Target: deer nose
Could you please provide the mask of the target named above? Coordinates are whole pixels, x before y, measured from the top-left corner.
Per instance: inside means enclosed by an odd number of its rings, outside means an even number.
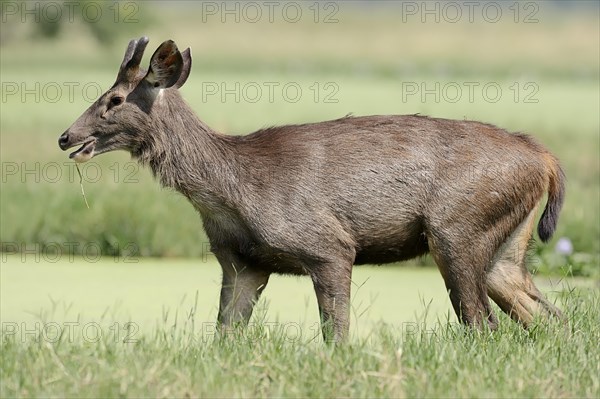
[[[66,150],[68,148],[69,142],[69,136],[68,131],[66,131],[59,137],[58,142],[59,146],[62,150]]]

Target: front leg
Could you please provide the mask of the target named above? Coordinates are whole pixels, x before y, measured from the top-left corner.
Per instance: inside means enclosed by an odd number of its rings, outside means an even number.
[[[218,318],[219,327],[222,329],[228,329],[240,324],[245,326],[250,318],[255,304],[258,300],[268,281],[270,273],[260,270],[253,269],[249,267],[248,263],[238,256],[230,253],[222,253],[216,255],[223,270],[223,275]]]
[[[346,339],[349,331],[350,297],[351,289],[351,279],[352,263],[342,261],[323,265],[312,273],[313,282],[318,302],[321,319],[321,327],[324,340],[328,343],[340,343]]]

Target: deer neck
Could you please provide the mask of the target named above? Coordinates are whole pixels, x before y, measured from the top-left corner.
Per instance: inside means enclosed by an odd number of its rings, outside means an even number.
[[[170,112],[171,118],[155,118],[154,122],[155,131],[151,133],[151,141],[141,149],[138,158],[140,163],[148,165],[162,186],[174,189],[188,198],[196,208],[204,215],[218,211],[223,208],[230,209],[239,197],[240,168],[235,155],[235,137],[218,134],[200,120],[187,105],[183,103]]]

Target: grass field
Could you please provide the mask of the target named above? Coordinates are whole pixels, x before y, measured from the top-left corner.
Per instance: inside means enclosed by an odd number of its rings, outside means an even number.
[[[59,322],[90,319],[97,322],[106,317],[108,323],[134,322],[139,329],[148,332],[165,321],[161,318],[168,313],[170,323],[176,312],[186,314],[195,307],[195,318],[211,324],[216,318],[221,280],[220,267],[213,257],[193,259],[162,259],[107,257],[97,259],[66,256],[62,258],[26,254],[4,257],[0,271],[0,286],[2,293],[0,316],[2,322],[35,323],[46,319]],[[411,323],[427,315],[423,321],[433,322],[440,318],[454,320],[454,314],[438,269],[408,264],[401,267],[387,266],[362,266],[354,269],[352,299],[353,335],[366,336],[376,324],[383,321],[398,329],[405,323]],[[262,299],[264,306],[270,308],[264,320],[268,322],[293,323],[319,334],[317,305],[311,280],[307,278],[273,275]],[[585,278],[540,277],[536,282],[553,300],[568,286],[593,289],[594,280]]]
[[[475,21],[450,22],[403,13],[405,5],[424,6],[425,2],[302,2],[304,18],[293,24],[277,13],[273,22],[250,23],[203,14],[201,3],[120,2],[120,12],[136,9],[136,23],[115,23],[113,2],[104,3],[104,19],[94,26],[107,36],[100,45],[80,18],[64,24],[54,40],[41,37],[30,15],[2,13],[0,76],[2,82],[0,116],[0,321],[2,325],[0,360],[0,397],[591,397],[600,397],[600,146],[600,49],[598,7],[592,2],[505,2],[499,22],[483,20],[479,1]],[[247,331],[220,341],[214,336],[220,278],[198,215],[182,196],[160,188],[147,170],[141,169],[124,152],[103,155],[82,166],[83,185],[90,208],[86,209],[75,166],[57,146],[58,136],[105,90],[112,85],[128,39],[145,35],[151,37],[143,65],[159,42],[171,38],[182,48],[191,47],[194,61],[191,76],[182,90],[184,98],[206,123],[223,133],[242,134],[270,125],[319,121],[347,115],[420,113],[438,117],[480,120],[533,135],[559,157],[567,176],[567,195],[554,239],[547,245],[533,244],[529,257],[539,286],[567,314],[567,325],[539,323],[526,332],[502,314],[498,332],[474,332],[457,325],[442,280],[430,257],[390,267],[361,267],[354,270],[350,343],[334,349],[324,345],[320,336],[316,303],[310,279],[273,276]],[[560,237],[571,239],[574,253],[564,256],[554,250]],[[335,23],[323,23],[324,16],[337,7]],[[3,8],[26,3],[0,1]],[[443,2],[428,2],[430,7],[446,8]],[[533,9],[535,22],[523,23]]]
[[[94,263],[81,258],[65,259],[52,263],[39,259],[39,263],[33,258],[23,264],[21,256],[12,256],[7,258],[1,269],[3,300],[0,308],[3,320],[32,323],[49,316],[55,321],[70,321],[81,318],[89,318],[95,321],[101,320],[103,315],[112,322],[133,322],[142,330],[148,332],[163,322],[162,317],[164,312],[168,313],[170,324],[176,312],[185,313],[196,306],[195,317],[199,320],[212,324],[216,318],[221,276],[220,268],[214,258],[184,260],[136,259],[135,264],[120,258],[104,258]],[[368,333],[373,325],[383,319],[399,328],[403,322],[413,322],[416,314],[423,310],[423,301],[427,301],[431,318],[446,316],[451,309],[441,277],[436,269],[408,267],[402,269],[386,267],[362,267],[355,269],[353,293],[353,314],[360,315],[353,331],[358,335]],[[310,278],[274,276],[264,294],[264,305],[269,307],[266,322],[297,323],[304,330],[319,334],[317,305]],[[32,275],[38,276],[34,281]]]
[[[598,341],[600,337],[600,297],[594,283],[584,279],[555,281],[537,280],[543,290],[561,306],[569,320],[567,325],[540,324],[526,332],[503,315],[498,332],[473,333],[456,324],[438,272],[428,268],[359,267],[353,275],[352,336],[349,344],[335,349],[324,346],[319,332],[317,310],[309,278],[275,277],[269,284],[248,329],[229,339],[216,340],[214,323],[219,285],[219,268],[213,259],[181,260],[143,260],[131,264],[120,258],[106,258],[93,262],[80,258],[49,260],[8,256],[3,260],[0,276],[1,285],[2,359],[0,391],[2,397],[229,397],[234,396],[351,397],[596,397],[600,391]]]

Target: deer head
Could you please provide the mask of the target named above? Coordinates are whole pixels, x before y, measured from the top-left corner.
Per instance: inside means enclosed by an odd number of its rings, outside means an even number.
[[[147,71],[139,66],[148,40],[147,36],[136,40],[130,40],[115,82],[112,87],[87,109],[60,137],[58,141],[60,148],[64,150],[80,145],[82,146],[68,156],[78,162],[85,162],[102,153],[115,150],[125,150],[136,156],[147,144],[154,126],[160,121],[165,121],[174,110],[171,101],[162,101],[163,97],[180,97],[176,90],[183,85],[189,76],[191,65],[191,56],[189,48],[180,53],[174,42],[170,40],[163,42],[153,54]]]

